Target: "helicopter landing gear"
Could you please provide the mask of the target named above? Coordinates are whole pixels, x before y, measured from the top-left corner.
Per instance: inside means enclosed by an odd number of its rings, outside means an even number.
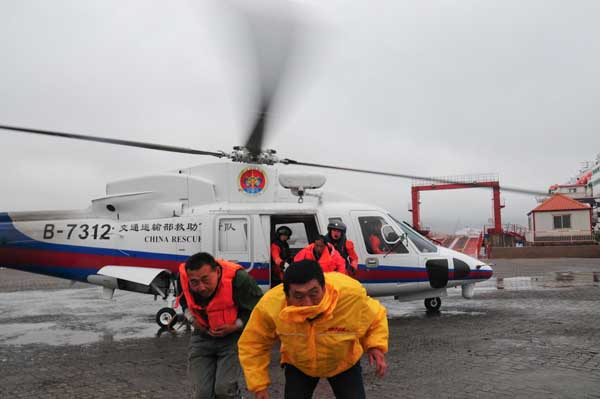
[[[172,318],[175,317],[176,314],[175,310],[169,307],[163,307],[157,312],[156,316],[156,320],[157,324],[161,327],[167,327]]]
[[[440,309],[441,305],[441,298],[439,297],[435,297],[433,298],[427,298],[424,300],[424,304],[428,312],[429,311],[436,311]]]

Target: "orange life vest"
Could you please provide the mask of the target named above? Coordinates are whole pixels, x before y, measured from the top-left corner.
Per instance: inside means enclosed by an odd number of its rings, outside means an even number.
[[[216,260],[221,269],[221,277],[215,293],[213,297],[207,306],[203,307],[194,301],[194,297],[189,288],[189,279],[185,267],[185,263],[180,264],[179,270],[181,285],[183,292],[178,299],[177,304],[182,294],[185,296],[188,307],[199,323],[208,328],[214,329],[222,325],[235,323],[237,316],[237,308],[233,299],[233,292],[232,283],[237,271],[243,269],[240,265],[220,259]],[[204,311],[208,319],[208,324],[205,318],[201,316]]]
[[[386,254],[386,250],[385,252],[381,247],[381,240],[375,234],[371,234],[369,237],[369,241],[371,248],[371,252],[369,253],[376,254]]]
[[[326,247],[323,251],[319,259],[315,259],[314,248],[314,242],[304,248],[294,257],[294,261],[297,262],[303,260],[316,260],[320,265],[324,273],[336,271],[343,274],[347,274],[345,267],[345,261],[330,243],[326,243]]]

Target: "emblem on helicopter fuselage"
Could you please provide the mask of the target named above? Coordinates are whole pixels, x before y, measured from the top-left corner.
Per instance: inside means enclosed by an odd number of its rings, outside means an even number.
[[[239,189],[247,194],[254,195],[259,194],[263,192],[266,186],[267,182],[266,174],[261,169],[254,167],[250,167],[242,170],[239,176],[238,183],[239,181]]]

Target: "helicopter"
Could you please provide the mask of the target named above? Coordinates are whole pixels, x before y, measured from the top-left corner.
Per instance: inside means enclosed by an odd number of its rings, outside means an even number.
[[[399,300],[423,299],[426,309],[438,310],[448,288],[460,287],[464,298],[473,298],[475,284],[493,277],[493,268],[485,262],[435,244],[407,224],[396,219],[386,210],[375,205],[358,202],[353,197],[323,190],[327,179],[322,175],[310,172],[286,172],[286,166],[298,166],[310,171],[318,168],[451,184],[451,180],[309,162],[277,157],[277,152],[264,146],[270,112],[285,68],[279,67],[270,75],[260,75],[257,79],[261,86],[256,116],[243,146],[235,146],[231,152],[203,150],[0,124],[3,131],[57,137],[218,158],[219,162],[107,183],[105,196],[93,199],[87,209],[64,211],[0,212],[0,266],[94,284],[102,287],[108,298],[117,289],[152,295],[171,301],[174,291],[174,278],[180,264],[192,254],[203,251],[242,265],[264,290],[270,289],[270,243],[278,227],[285,225],[292,229],[291,250],[297,251],[326,231],[328,223],[341,220],[348,226],[347,237],[355,242],[360,264],[356,276],[371,296],[393,296]],[[161,327],[167,325],[175,313],[170,305],[157,311],[156,320]],[[369,245],[368,234],[378,234],[385,243],[385,253],[376,253]],[[528,192],[524,190],[503,187],[505,191]],[[289,53],[280,58],[289,59]]]
[[[108,183],[106,197],[94,199],[89,209],[72,211],[0,213],[0,265],[7,267],[103,286],[109,298],[116,289],[156,295],[166,299],[173,293],[173,278],[180,264],[192,254],[203,251],[243,265],[265,291],[270,287],[270,240],[278,227],[285,225],[293,231],[290,248],[297,252],[323,232],[330,221],[342,219],[348,226],[348,238],[354,240],[360,261],[356,277],[372,296],[393,296],[404,300],[424,298],[427,309],[439,309],[447,287],[461,287],[464,298],[472,298],[475,283],[492,277],[492,268],[479,260],[434,244],[378,206],[358,203],[340,194],[316,191],[325,184],[325,178],[317,174],[287,174],[268,164],[221,162],[162,174]],[[389,249],[385,254],[376,253],[369,245],[368,236],[374,225]],[[159,325],[166,325],[175,311],[166,306],[155,315]]]

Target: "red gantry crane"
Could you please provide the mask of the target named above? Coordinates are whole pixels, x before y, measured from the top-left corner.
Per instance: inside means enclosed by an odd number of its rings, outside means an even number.
[[[504,206],[500,200],[500,188],[498,176],[494,174],[482,174],[478,175],[467,175],[440,177],[432,177],[431,180],[417,180],[413,181],[412,190],[412,223],[414,228],[425,234],[429,233],[423,229],[420,223],[420,192],[424,191],[443,190],[488,187],[493,190],[493,209],[494,227],[487,230],[488,233],[495,234],[502,234],[503,232],[501,217],[501,210]]]

